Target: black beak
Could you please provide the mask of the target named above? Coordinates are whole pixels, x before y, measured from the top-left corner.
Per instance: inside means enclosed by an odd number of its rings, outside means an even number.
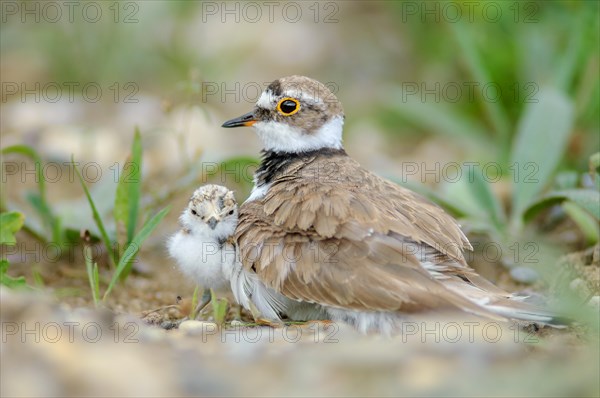
[[[208,219],[207,223],[210,227],[210,228],[214,230],[218,222],[215,217],[212,217]]]
[[[250,112],[248,113],[243,115],[239,117],[229,120],[222,124],[222,127],[228,128],[244,126],[251,126],[255,123],[257,122],[257,121],[254,116],[254,112]]]

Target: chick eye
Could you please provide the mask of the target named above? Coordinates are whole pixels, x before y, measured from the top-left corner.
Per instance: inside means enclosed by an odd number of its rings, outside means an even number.
[[[281,99],[277,105],[277,108],[278,112],[282,114],[282,115],[289,116],[294,114],[299,111],[300,107],[298,100],[291,98],[290,99],[289,97]]]
[[[192,209],[191,212],[193,215],[197,215],[197,214],[196,210]]]
[[[230,210],[232,211],[229,211],[228,215],[232,215],[234,212],[234,210]]]

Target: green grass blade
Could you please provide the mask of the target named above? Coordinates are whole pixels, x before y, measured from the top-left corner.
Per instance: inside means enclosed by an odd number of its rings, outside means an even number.
[[[129,181],[126,182],[129,188],[128,210],[127,233],[127,244],[131,243],[134,237],[139,211],[139,203],[141,191],[141,178],[142,156],[142,151],[141,136],[138,128],[136,129],[132,146],[132,161],[131,163],[132,171],[129,176]]]
[[[528,104],[520,120],[512,151],[511,168],[518,171],[513,177],[513,210],[511,224],[515,227],[519,226],[524,211],[547,184],[561,159],[566,148],[567,141],[574,124],[574,112],[572,102],[560,91],[551,88],[541,89],[538,97],[540,102]]]
[[[99,304],[98,303],[99,296],[98,292],[99,288],[98,275],[98,271],[97,264],[93,262],[92,253],[92,249],[88,244],[84,244],[84,259],[86,267],[86,271],[88,276],[88,279],[92,293],[92,297],[95,305]]]
[[[119,252],[122,253],[123,249],[132,242],[135,231],[139,211],[139,203],[141,188],[141,166],[142,152],[141,139],[138,128],[136,129],[132,146],[132,150],[120,173],[115,198],[113,214],[117,228],[117,239],[119,243]]]
[[[42,289],[45,287],[45,283],[43,278],[41,274],[38,269],[33,269],[32,271],[32,275],[34,282],[36,288],[41,290]]]
[[[92,198],[85,182],[72,157],[71,164],[75,171],[86,196],[89,204],[92,211],[93,218],[96,224],[101,235],[101,238],[106,248],[109,253],[109,259],[114,269],[116,261],[117,260],[110,240],[107,233],[103,222],[98,212],[95,204]]]
[[[214,322],[219,325],[222,325],[225,321],[227,313],[228,306],[228,302],[225,298],[221,299],[217,298],[212,288],[211,291],[211,306],[212,304]]]
[[[95,304],[97,305],[100,300],[100,296],[99,277],[99,273],[98,266],[96,262],[94,262],[93,267],[93,283],[94,281],[93,290],[93,296]]]
[[[190,312],[188,316],[190,319],[194,319],[195,311],[196,307],[198,306],[199,298],[199,293],[200,287],[196,286],[193,293],[191,307]]]
[[[158,225],[170,210],[170,207],[166,207],[147,221],[139,232],[125,250],[118,264],[107,289],[104,295],[103,300],[107,298],[124,271],[128,265],[134,258],[140,249],[141,245]]]
[[[124,182],[128,176],[124,171],[126,167],[121,170],[115,196],[115,199],[113,211],[113,215],[115,222],[119,254],[120,256],[128,243],[127,238],[128,213],[129,209],[129,194],[127,184]],[[126,162],[126,165],[130,163],[129,157]]]

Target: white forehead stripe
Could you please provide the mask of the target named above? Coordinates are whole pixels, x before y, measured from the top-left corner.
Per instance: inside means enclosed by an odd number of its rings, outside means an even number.
[[[316,104],[320,104],[324,103],[323,98],[325,93],[316,92],[312,92],[305,90],[300,90],[295,88],[293,89],[289,89],[284,92],[281,97],[283,98],[288,97],[294,98],[303,101],[307,103]],[[271,90],[267,89],[261,95],[256,104],[259,108],[271,109],[275,108],[277,97],[273,94]]]
[[[270,90],[266,90],[262,92],[262,93],[256,104],[259,107],[269,109],[274,105],[272,105],[274,102],[274,98]]]
[[[286,90],[284,93],[284,97],[290,97],[298,99],[306,102],[313,103],[323,103],[322,94],[318,92],[309,92],[311,91],[292,89],[294,90]]]

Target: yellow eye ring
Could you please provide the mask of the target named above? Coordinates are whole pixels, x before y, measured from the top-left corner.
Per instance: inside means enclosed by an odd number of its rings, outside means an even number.
[[[300,104],[298,100],[290,97],[282,98],[278,103],[276,109],[282,115],[286,116],[290,116],[296,113],[300,110]]]

